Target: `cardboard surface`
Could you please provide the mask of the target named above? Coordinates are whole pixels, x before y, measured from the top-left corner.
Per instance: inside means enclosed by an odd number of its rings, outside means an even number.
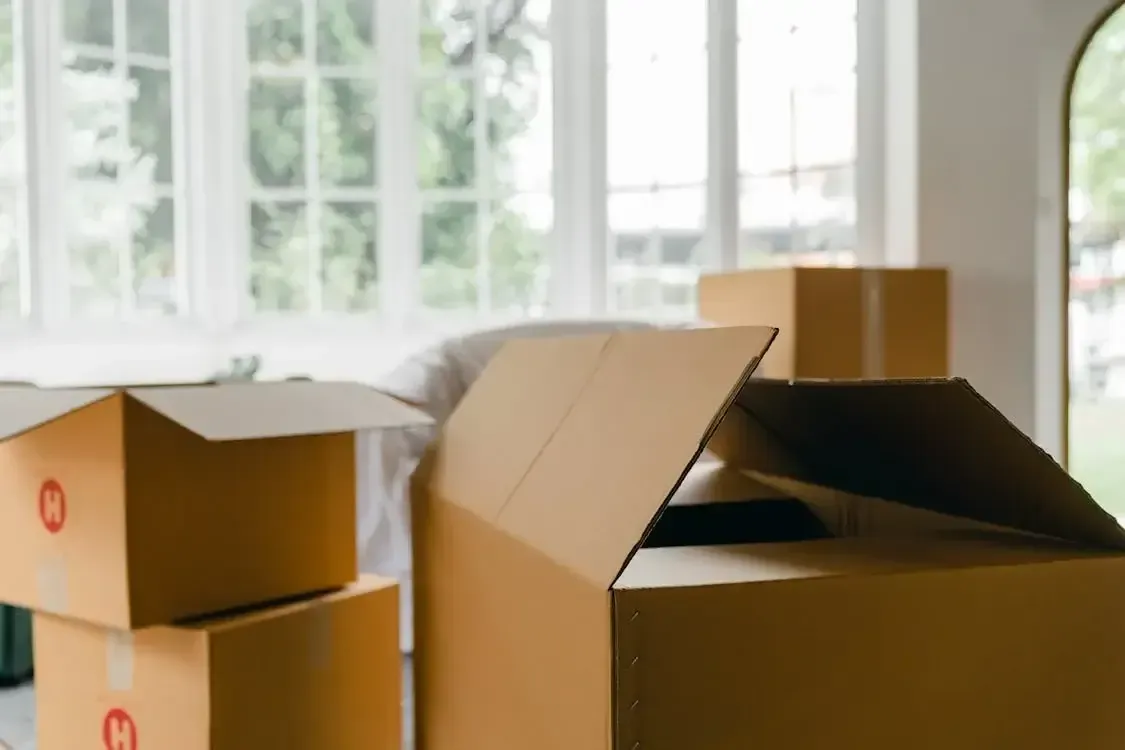
[[[718,750],[738,746],[821,748],[1113,748],[1125,741],[1125,726],[1116,718],[1125,696],[1125,656],[1118,656],[1125,606],[1114,593],[1125,575],[1125,533],[1050,459],[961,380],[790,383],[748,377],[774,335],[771,329],[733,327],[508,344],[468,395],[415,476],[415,562],[418,740],[420,750],[474,747],[696,748]],[[824,524],[797,524],[808,536],[760,544],[738,543],[737,529],[720,528],[722,543],[683,547],[669,502],[691,509],[716,503],[809,508]],[[707,533],[703,514],[691,514],[690,538]],[[834,515],[836,507],[873,512],[872,518]],[[726,464],[692,467],[704,452]],[[745,540],[767,538],[759,528],[745,528]]]
[[[427,423],[426,416],[369,388],[355,385],[288,382],[118,389],[42,389],[14,386],[0,387],[0,601],[125,629],[169,623],[183,618],[345,585],[355,579],[355,431]]]
[[[778,327],[781,333],[762,363],[761,374],[776,378],[833,378],[932,377],[949,375],[948,272],[941,268],[823,268],[801,267],[751,270],[701,276],[699,284],[700,317],[720,325],[765,325]]]
[[[43,614],[35,616],[38,745],[39,750],[71,750],[88,747],[112,750],[272,750],[276,748],[332,748],[336,750],[401,750],[401,669],[398,634],[398,592],[395,583],[367,576],[349,588],[322,597],[178,627],[158,627],[129,634]]]

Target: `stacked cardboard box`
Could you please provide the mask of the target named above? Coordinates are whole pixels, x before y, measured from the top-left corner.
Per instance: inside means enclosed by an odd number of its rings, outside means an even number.
[[[726,327],[511,342],[500,351],[448,421],[415,478],[415,528],[417,738],[419,750],[520,750],[543,746],[591,750],[767,748],[898,750],[1108,748],[1125,746],[1125,651],[1120,646],[1125,626],[1125,532],[1057,465],[961,379],[794,382],[750,377],[777,332],[763,328]],[[720,501],[765,485],[819,509],[840,498],[901,510],[865,527],[793,523],[780,539],[720,512],[711,517],[665,511],[684,489],[691,504]],[[684,480],[705,451],[721,459],[726,469]]]
[[[103,747],[109,750],[289,747],[343,750],[398,750],[401,740],[397,586],[389,581],[357,577],[355,501],[355,431],[425,423],[424,415],[359,385],[285,382],[114,389],[55,390],[0,386],[0,600],[35,610],[38,748],[45,750]]]
[[[763,361],[758,374],[776,378],[837,378],[936,377],[949,375],[948,271],[938,268],[800,268],[756,269],[703,276],[699,283],[699,308],[702,319],[723,326],[777,326],[779,335]]]

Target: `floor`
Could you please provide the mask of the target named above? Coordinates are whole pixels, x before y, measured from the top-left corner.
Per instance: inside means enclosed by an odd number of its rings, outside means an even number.
[[[11,689],[0,689],[0,750],[34,750],[35,746],[34,716],[35,712],[34,689],[30,686]],[[404,690],[404,725],[407,729],[404,750],[410,750],[413,746],[413,734],[410,720],[412,713],[412,672],[410,660],[406,659],[403,666]]]

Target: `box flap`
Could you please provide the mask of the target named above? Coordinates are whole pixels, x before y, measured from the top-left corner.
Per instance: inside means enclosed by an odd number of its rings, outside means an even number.
[[[776,334],[776,329],[736,327],[688,330],[630,331],[595,337],[514,341],[506,344],[462,402],[442,433],[431,489],[439,498],[466,508],[598,586],[608,587],[644,537],[647,529],[681,481]]]
[[[3,384],[0,388],[0,440],[9,439],[66,414],[101,400],[114,393],[113,389],[44,389],[29,385]]]
[[[1074,479],[962,379],[858,381],[752,381],[739,393],[738,406],[802,461],[800,467],[773,462],[763,469],[752,451],[739,456],[729,450],[734,441],[712,448],[731,464],[747,470],[794,479],[927,510],[1057,538],[1096,548],[1125,549],[1125,532]]]
[[[368,386],[352,383],[329,383],[305,381],[246,382],[193,386],[132,388],[127,391],[130,397],[206,439],[216,441],[322,434],[429,424],[432,420],[424,414]]]

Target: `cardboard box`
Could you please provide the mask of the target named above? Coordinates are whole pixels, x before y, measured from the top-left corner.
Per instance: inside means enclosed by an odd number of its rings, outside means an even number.
[[[260,748],[331,748],[335,750],[401,750],[401,657],[398,647],[398,587],[391,581],[367,577],[349,588],[317,598],[178,627],[158,627],[137,632],[109,631],[97,626],[43,614],[34,616],[38,750],[73,750],[77,748],[189,750],[256,750]]]
[[[419,750],[551,747],[660,750],[745,748],[967,750],[1076,748],[1108,750],[1125,744],[1125,654],[1120,638],[1125,629],[1125,532],[1055,463],[961,380],[796,382],[749,378],[774,331],[733,327],[512,342],[499,353],[452,416],[415,477],[415,560],[417,705]],[[653,547],[647,543],[669,518],[666,505],[704,449],[753,482],[815,506],[836,496],[912,510],[945,524],[887,524],[860,530],[834,524],[832,538],[768,543]],[[734,486],[715,475],[689,487],[697,502],[730,494]]]
[[[0,386],[0,601],[125,629],[173,622],[183,618],[345,585],[356,577],[355,431],[426,423],[426,416],[363,385],[285,382],[143,388],[54,390]]]
[[[948,274],[944,268],[824,268],[804,267],[744,271],[702,276],[698,287],[700,317],[717,325],[774,326],[781,330],[758,374],[778,378],[940,377],[949,375]]]

